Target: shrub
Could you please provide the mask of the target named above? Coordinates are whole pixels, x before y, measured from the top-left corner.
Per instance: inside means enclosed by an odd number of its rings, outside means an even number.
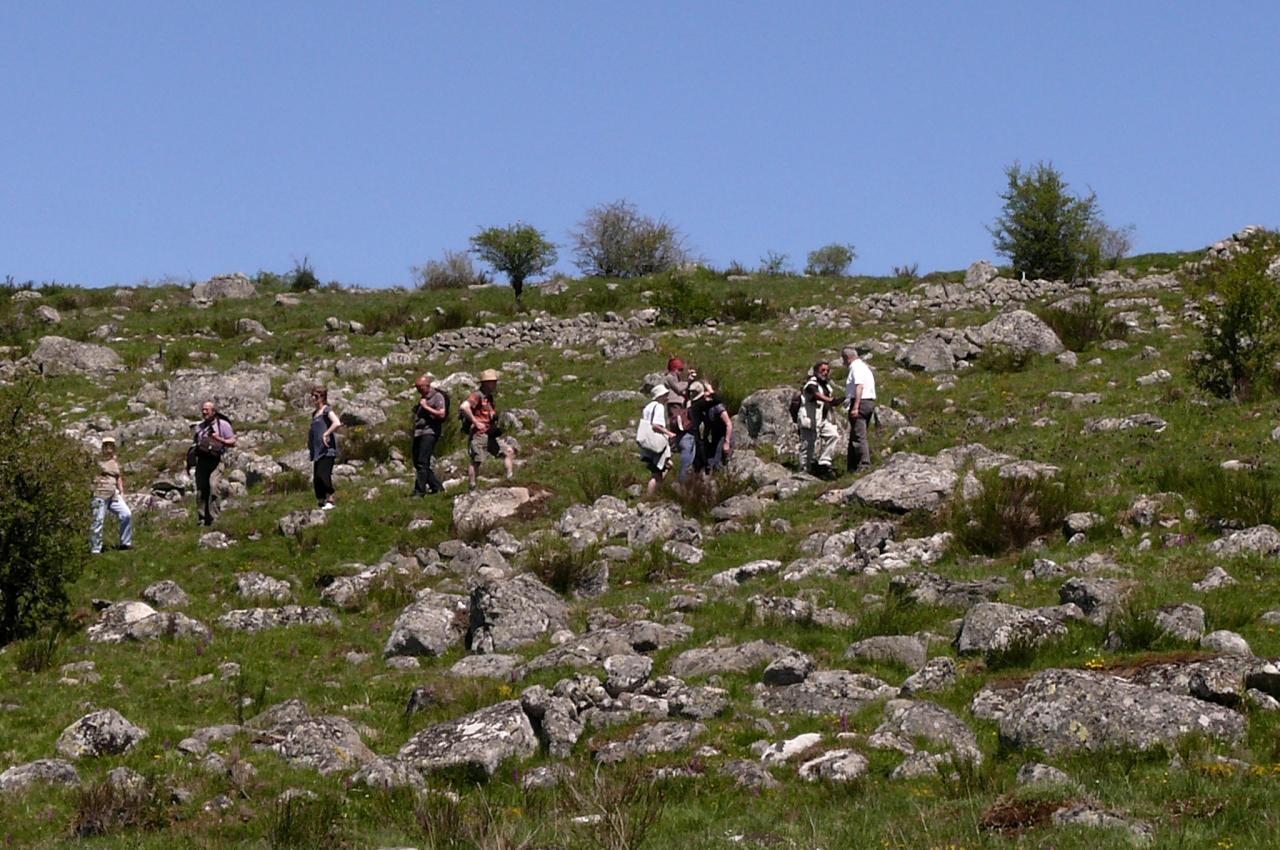
[[[301,262],[295,261],[294,267],[287,276],[290,290],[297,292],[310,291],[320,287],[321,283],[307,257],[304,257]]]
[[[521,297],[524,282],[527,278],[541,274],[554,265],[558,258],[556,247],[538,230],[530,225],[518,222],[506,227],[488,227],[471,238],[472,249],[482,261],[492,266],[495,270],[506,274],[517,298]]]
[[[819,276],[844,276],[856,258],[856,251],[852,244],[832,243],[809,252],[805,272],[810,275]]]
[[[726,500],[751,490],[751,480],[727,471],[723,471],[713,475],[695,474],[682,483],[677,483],[673,489],[674,496],[686,515],[701,519],[709,516],[712,509]]]
[[[168,795],[148,781],[139,788],[115,782],[107,778],[82,786],[76,793],[76,809],[71,821],[71,831],[78,839],[106,835],[124,830],[143,829],[161,829],[170,823]]]
[[[976,497],[966,500],[957,495],[953,504],[950,524],[957,546],[968,553],[992,556],[1023,548],[1040,536],[1059,530],[1075,498],[1075,482],[1070,476],[1060,475],[1057,479],[1040,476],[1018,476],[1002,478],[996,468],[977,475],[983,490]]]
[[[1001,374],[1020,372],[1028,368],[1035,354],[1030,349],[1013,347],[1002,344],[992,344],[983,349],[975,361],[976,365],[985,371]]]
[[[789,261],[789,255],[770,250],[761,259],[758,274],[771,277],[790,274]]]
[[[457,252],[446,250],[441,260],[429,260],[422,266],[411,267],[411,272],[419,289],[431,290],[464,288],[475,285],[486,285],[491,282],[484,272],[476,270],[470,253],[465,251]]]
[[[1080,302],[1067,307],[1045,307],[1035,312],[1055,332],[1066,348],[1075,352],[1083,351],[1096,341],[1106,339],[1123,339],[1129,334],[1129,327],[1123,322],[1113,318],[1107,312],[1101,299],[1093,295],[1087,302]]]
[[[767,299],[758,297],[753,299],[747,293],[740,291],[734,291],[724,298],[720,306],[719,318],[725,321],[735,322],[758,323],[766,321],[777,315],[777,308]]]
[[[919,278],[918,267],[918,263],[911,263],[900,266],[894,266],[892,270],[892,276],[906,282],[912,282]]]
[[[434,333],[439,331],[457,329],[468,326],[475,320],[474,311],[466,305],[454,303],[441,308],[430,318],[430,332]]]
[[[401,435],[386,428],[376,428],[366,425],[344,429],[346,438],[339,449],[344,460],[362,460],[380,463],[390,460],[394,448]]]
[[[655,294],[649,303],[659,312],[658,319],[659,323],[679,326],[688,326],[700,324],[718,315],[720,305],[710,292],[694,285],[689,275],[682,272],[672,272],[655,286]]]
[[[1274,473],[1268,469],[1225,470],[1215,464],[1188,464],[1185,458],[1170,458],[1159,464],[1154,477],[1157,489],[1182,494],[1194,504],[1204,523],[1211,527],[1250,527],[1261,524],[1280,525],[1280,486]]]
[[[588,287],[581,300],[582,306],[586,312],[601,314],[619,309],[623,306],[625,299],[625,294],[620,286],[615,284],[594,283]]]
[[[1268,269],[1280,253],[1280,234],[1263,231],[1253,236],[1246,251],[1212,264],[1198,275],[1194,283],[1200,294],[1205,320],[1202,351],[1192,361],[1192,376],[1200,388],[1224,398],[1247,399],[1260,390],[1274,392],[1280,389],[1280,376],[1275,365],[1280,353],[1280,300],[1275,297],[1277,281]]]
[[[1018,162],[1006,168],[1007,188],[1000,196],[1004,201],[1003,212],[990,229],[996,251],[1010,259],[1015,270],[1033,278],[1069,280],[1086,274],[1097,265],[1099,247],[1094,237],[1101,220],[1095,193],[1080,198],[1068,192],[1068,185],[1051,163],[1040,162],[1025,171]]]
[[[684,237],[677,228],[664,220],[651,218],[640,213],[634,205],[624,200],[592,207],[571,236],[576,265],[587,276],[629,278],[669,271],[687,262],[689,258]]]
[[[523,558],[525,567],[549,587],[562,594],[566,594],[589,583],[597,573],[596,554],[593,547],[575,550],[559,539],[542,538],[525,552]]]
[[[36,632],[41,626],[64,619],[68,605],[66,585],[78,578],[87,554],[87,504],[91,481],[90,466],[80,445],[38,417],[34,382],[0,389],[0,406],[4,419],[0,426],[0,524],[0,646]]]
[[[1177,642],[1165,633],[1158,624],[1155,611],[1140,608],[1137,604],[1131,602],[1114,614],[1107,623],[1108,631],[1118,638],[1123,649],[1135,652],[1152,650],[1171,646]]]

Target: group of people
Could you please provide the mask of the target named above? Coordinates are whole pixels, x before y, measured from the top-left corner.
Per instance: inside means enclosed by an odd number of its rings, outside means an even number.
[[[646,492],[651,495],[658,489],[678,452],[680,459],[679,481],[684,484],[696,471],[713,472],[723,466],[732,454],[733,421],[711,383],[685,364],[681,357],[670,358],[664,381],[651,389],[651,398],[642,411],[635,435],[642,459],[652,474]],[[858,473],[872,466],[867,427],[876,414],[876,387],[874,374],[853,345],[842,349],[842,364],[849,370],[843,399],[838,398],[831,377],[831,362],[823,360],[814,364],[793,404],[793,414],[800,436],[806,469],[821,479],[835,478],[833,462],[839,438],[835,415],[844,406],[850,428],[846,469]]]
[[[712,383],[678,357],[673,357],[668,362],[663,382],[651,388],[651,399],[642,412],[636,435],[642,459],[652,474],[646,488],[648,495],[655,493],[678,452],[681,460],[678,480],[685,484],[695,472],[711,473],[723,467],[731,457],[734,425],[726,406],[718,397]]]
[[[686,483],[694,473],[711,473],[723,467],[733,455],[733,419],[712,383],[678,357],[672,357],[662,382],[652,388],[651,398],[642,411],[636,435],[642,459],[651,472],[646,493],[654,494],[679,453],[679,482]],[[875,377],[854,346],[842,350],[842,362],[848,370],[844,402],[836,398],[829,361],[818,361],[807,376],[793,413],[800,433],[806,469],[822,478],[834,477],[833,460],[839,435],[833,416],[844,405],[850,424],[847,469],[861,472],[872,465],[866,428],[876,412]],[[198,524],[210,527],[218,515],[217,476],[224,454],[238,442],[231,422],[210,399],[201,404],[201,421],[195,426],[186,464],[195,482]],[[508,480],[514,474],[514,448],[502,438],[496,401],[499,373],[489,368],[481,373],[478,387],[459,406],[459,422],[467,438],[469,488],[474,491],[484,457],[502,459]],[[445,487],[432,468],[435,451],[450,411],[450,399],[429,373],[414,381],[418,397],[412,410],[412,454],[415,471],[414,498],[442,492]],[[114,437],[105,436],[97,463],[92,499],[91,552],[102,552],[104,520],[108,511],[120,519],[120,549],[132,548],[132,519]],[[326,387],[314,386],[310,392],[312,408],[308,440],[315,496],[319,510],[333,510],[335,491],[332,475],[338,452],[337,432],[344,424],[329,404]]]

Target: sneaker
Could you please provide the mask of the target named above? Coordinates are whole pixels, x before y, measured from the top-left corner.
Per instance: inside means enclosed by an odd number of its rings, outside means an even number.
[[[335,504],[331,502],[327,502],[320,507],[320,510],[326,511],[335,509]]]

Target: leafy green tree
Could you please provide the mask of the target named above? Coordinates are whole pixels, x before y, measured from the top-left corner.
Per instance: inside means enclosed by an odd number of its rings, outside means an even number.
[[[1280,354],[1280,300],[1276,296],[1280,273],[1275,270],[1280,259],[1280,233],[1261,231],[1254,234],[1247,243],[1248,250],[1227,259],[1212,262],[1194,276],[1194,284],[1201,296],[1201,308],[1204,314],[1203,347],[1192,359],[1192,377],[1201,388],[1222,398],[1247,399],[1262,391],[1280,391],[1280,374],[1275,366]]]
[[[506,227],[490,227],[482,230],[470,239],[473,252],[484,262],[508,276],[517,299],[521,298],[524,280],[542,273],[555,264],[558,258],[557,247],[533,226],[518,222]]]
[[[87,555],[91,469],[82,447],[39,417],[35,382],[0,389],[0,525],[0,647],[37,631],[44,624],[59,621],[67,611],[66,585],[78,577]]]
[[[844,276],[856,258],[855,247],[851,244],[831,243],[808,253],[805,274],[817,276]]]
[[[623,200],[590,208],[577,230],[571,232],[574,247],[575,263],[585,275],[601,277],[630,278],[673,270],[689,260],[684,237],[677,228],[665,221],[640,214],[635,205]]]
[[[1101,250],[1096,234],[1101,219],[1095,192],[1082,197],[1072,194],[1062,176],[1050,163],[1041,162],[1026,170],[1016,163],[1006,169],[1007,189],[1001,196],[1004,201],[1003,212],[990,229],[996,251],[1010,259],[1015,270],[1033,278],[1070,280],[1086,275],[1097,267]]]

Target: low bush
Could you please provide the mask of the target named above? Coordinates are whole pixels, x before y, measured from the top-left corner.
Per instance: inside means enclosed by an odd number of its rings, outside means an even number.
[[[730,292],[720,305],[719,318],[724,321],[744,323],[758,323],[767,321],[777,315],[778,311],[775,305],[766,298],[759,297],[753,298],[744,292],[740,291]]]
[[[311,476],[301,470],[289,469],[267,480],[264,489],[265,493],[271,495],[280,495],[304,492],[309,492],[313,490]]]
[[[465,304],[452,303],[444,306],[430,317],[429,334],[447,330],[452,330],[470,326],[475,320],[475,311]]]
[[[319,288],[322,284],[306,256],[299,262],[295,262],[294,267],[286,277],[289,282],[289,289],[295,292],[305,292]]]
[[[589,583],[597,573],[596,554],[594,547],[575,550],[566,541],[550,538],[542,538],[523,553],[524,566],[545,584],[561,594],[566,594]]]
[[[1086,302],[1080,302],[1067,307],[1045,307],[1035,312],[1054,331],[1067,349],[1076,352],[1082,352],[1098,341],[1126,338],[1130,330],[1127,324],[1114,318],[1109,314],[1100,298],[1093,296]]]
[[[1115,635],[1124,650],[1134,652],[1170,647],[1174,642],[1159,626],[1154,611],[1140,607],[1135,603],[1130,603],[1115,613],[1106,624],[1108,632]]]
[[[791,273],[789,265],[789,255],[770,250],[761,259],[757,274],[767,277],[778,277],[787,275]]]
[[[422,266],[411,267],[411,272],[418,288],[428,290],[456,289],[480,285],[488,285],[491,281],[487,273],[476,269],[471,254],[466,251],[457,252],[446,250],[441,260],[429,260]]]
[[[166,794],[149,781],[136,788],[107,778],[81,786],[76,795],[76,807],[71,822],[71,832],[78,838],[103,836],[127,830],[146,830],[163,828],[171,822],[170,806]]]
[[[805,274],[819,276],[843,276],[847,274],[849,268],[857,257],[855,247],[851,244],[831,243],[808,253]]]
[[[709,516],[713,508],[732,497],[750,491],[752,487],[751,480],[728,471],[723,471],[713,474],[694,473],[683,483],[676,483],[672,489],[674,500],[679,504],[686,515],[701,519]]]
[[[1041,476],[1025,476],[1001,477],[998,470],[993,469],[978,475],[982,491],[972,499],[964,499],[957,493],[952,505],[949,524],[957,546],[962,550],[971,554],[994,556],[1020,549],[1043,535],[1059,531],[1076,498],[1076,486],[1073,478],[1064,474],[1056,478]]]
[[[659,311],[659,323],[677,326],[692,326],[701,324],[710,319],[729,322],[763,322],[777,315],[778,309],[769,299],[750,296],[739,289],[726,294],[717,292],[710,286],[697,284],[687,273],[674,272],[654,280],[656,293],[650,304]]]
[[[341,444],[340,453],[343,460],[361,460],[381,463],[391,460],[392,451],[404,437],[386,425],[376,427],[364,425],[344,429],[346,439]]]
[[[985,371],[998,374],[1006,374],[1024,371],[1029,367],[1036,354],[1029,349],[1013,347],[1001,344],[987,345],[975,360],[975,365]]]
[[[580,455],[570,474],[570,487],[576,498],[584,504],[591,504],[602,496],[609,495],[622,497],[630,486],[638,482],[639,463],[616,452],[610,451]]]

